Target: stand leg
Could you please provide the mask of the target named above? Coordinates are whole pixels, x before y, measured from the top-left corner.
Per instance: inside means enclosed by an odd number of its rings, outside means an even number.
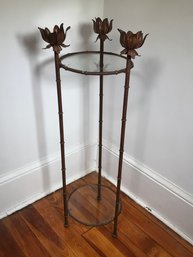
[[[101,179],[102,161],[102,132],[103,114],[103,75],[100,75],[100,80],[99,97],[99,145],[98,162],[98,194],[97,199],[100,200],[101,198]],[[100,71],[103,71],[103,58],[104,44],[104,40],[103,42],[100,38]]]
[[[61,159],[61,168],[62,172],[63,190],[63,194],[64,212],[64,226],[67,227],[68,227],[68,212],[67,199],[66,180],[66,173],[65,156],[64,135],[63,116],[62,97],[61,88],[60,69],[60,62],[58,53],[54,52],[55,56],[55,65],[56,79],[57,89],[58,107],[59,122],[60,136],[60,141]]]
[[[126,125],[127,107],[128,103],[129,87],[130,72],[132,65],[131,59],[128,55],[127,57],[126,72],[125,77],[124,96],[123,102],[122,117],[121,137],[120,140],[119,160],[118,168],[117,185],[116,198],[115,209],[114,224],[113,237],[117,237],[117,233],[118,219],[120,204],[120,192],[122,173],[122,166],[124,149],[125,131]]]

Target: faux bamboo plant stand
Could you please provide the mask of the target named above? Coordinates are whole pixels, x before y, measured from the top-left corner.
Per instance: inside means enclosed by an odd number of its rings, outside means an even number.
[[[68,216],[72,217],[80,223],[91,226],[97,226],[106,224],[114,221],[113,236],[117,238],[118,218],[121,211],[120,193],[122,173],[122,168],[124,149],[125,134],[127,111],[129,88],[130,72],[133,67],[133,62],[130,60],[138,54],[135,49],[141,47],[143,44],[147,35],[143,38],[142,32],[138,32],[135,34],[129,31],[127,33],[119,29],[120,34],[120,43],[125,48],[121,53],[126,55],[126,56],[104,51],[104,43],[106,39],[109,39],[107,35],[112,29],[112,25],[113,19],[109,22],[107,18],[103,20],[96,18],[93,22],[94,32],[98,34],[97,41],[99,38],[100,44],[100,51],[89,51],[69,53],[60,57],[59,54],[63,47],[68,47],[62,43],[65,41],[67,30],[71,28],[69,26],[64,33],[63,24],[60,25],[60,29],[56,24],[52,33],[47,28],[43,29],[39,28],[43,39],[48,43],[47,48],[52,47],[54,52],[55,67],[57,91],[60,138],[61,165],[63,185],[64,220],[64,226],[68,228]],[[65,145],[64,140],[63,110],[62,103],[62,97],[60,73],[61,69],[85,75],[92,75],[99,76],[99,136],[98,159],[98,183],[95,185],[86,185],[76,188],[68,197],[66,183]],[[103,77],[107,75],[112,75],[119,74],[124,72],[125,78],[121,126],[120,145],[116,193],[110,188],[101,184],[102,158],[102,135],[103,113]],[[95,69],[84,69],[75,65],[69,61],[74,58],[78,58],[85,61],[94,56],[98,64],[98,68],[96,64]],[[105,69],[106,64],[105,62],[109,57],[112,58],[111,62],[116,62],[118,59],[125,63],[120,67],[115,69],[112,67]],[[85,206],[89,204],[89,199],[92,198],[88,209],[93,208],[94,213],[88,213],[86,218],[81,214],[81,211],[85,211]],[[112,198],[114,204],[110,205]]]

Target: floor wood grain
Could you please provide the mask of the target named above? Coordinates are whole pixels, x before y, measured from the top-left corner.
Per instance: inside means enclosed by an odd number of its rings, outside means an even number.
[[[63,213],[62,190],[58,190],[52,194],[5,218],[0,221],[0,257],[85,257],[104,257],[125,257],[123,256],[133,257],[193,257],[193,246],[187,242],[144,209],[138,205],[124,194],[121,194],[122,204],[122,211],[119,218],[118,239],[113,238],[111,233],[113,228],[112,223],[104,226],[94,227],[83,226],[69,217],[69,227],[64,229]],[[97,183],[97,174],[94,172],[68,186],[69,193],[79,186],[82,186],[88,183]],[[103,178],[102,180],[103,184],[115,189],[113,185]]]

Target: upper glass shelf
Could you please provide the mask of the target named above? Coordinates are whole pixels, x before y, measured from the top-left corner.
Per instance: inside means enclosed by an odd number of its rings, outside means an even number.
[[[85,51],[83,52],[78,52],[70,53],[65,55],[60,58],[61,62],[60,66],[66,70],[86,75],[109,75],[121,73],[125,72],[126,68],[126,57],[113,53],[107,52],[103,52],[103,69],[100,68],[100,56],[101,56],[100,52],[96,51]]]

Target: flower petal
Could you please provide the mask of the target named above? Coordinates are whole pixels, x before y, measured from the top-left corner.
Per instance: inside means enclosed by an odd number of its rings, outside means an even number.
[[[44,41],[47,41],[45,42],[49,43],[49,36],[50,32],[47,28],[43,29],[39,27],[38,28],[40,31],[42,37]]]
[[[118,29],[118,31],[119,31],[121,35],[120,36],[120,42],[123,47],[126,48],[126,36],[127,38],[126,32],[122,31],[124,30]]]
[[[66,29],[66,33],[71,27],[69,25]]]
[[[96,18],[95,18],[97,23],[102,23],[102,21],[100,17]]]
[[[127,49],[123,49],[121,52],[121,54],[127,54]]]
[[[144,38],[141,42],[141,43],[139,47],[141,47],[144,43],[146,39],[146,37],[150,34],[146,34]]]
[[[129,31],[125,34],[127,34],[127,37],[129,37],[133,35],[133,32]]]
[[[66,29],[65,33],[64,34],[64,40],[65,40],[67,33],[67,31],[72,27],[68,26]]]
[[[102,31],[101,32],[105,34],[108,33],[108,26],[109,28],[108,20],[109,19],[105,18],[102,23]]]
[[[47,49],[51,47],[51,45],[49,44],[44,48],[42,49]]]
[[[64,34],[63,22],[60,26],[60,28],[57,33],[57,41],[59,45],[61,45],[65,39],[65,32]]]
[[[143,35],[142,31],[138,31],[136,34],[136,38],[140,41],[143,39]]]
[[[61,46],[65,48],[70,46],[70,44],[66,45],[65,44],[61,44]]]
[[[54,33],[50,33],[49,38],[50,36],[50,43],[52,46],[57,45],[58,45],[57,39],[57,35],[56,32],[52,32]]]
[[[121,44],[125,49],[121,51],[122,54],[126,54],[125,53],[129,56],[134,59],[136,55],[139,56],[138,51],[137,53],[136,49],[141,47],[143,44],[148,34],[147,33],[143,39],[143,35],[142,31],[139,31],[136,33],[135,34],[130,31],[127,32],[127,33],[123,31],[120,29],[117,30],[121,33],[120,38],[120,42]]]
[[[93,28],[95,33],[97,33],[97,25],[96,21],[92,19],[93,23]]]
[[[59,25],[55,25],[53,31],[54,32],[58,33],[59,29],[60,30],[58,26]]]

